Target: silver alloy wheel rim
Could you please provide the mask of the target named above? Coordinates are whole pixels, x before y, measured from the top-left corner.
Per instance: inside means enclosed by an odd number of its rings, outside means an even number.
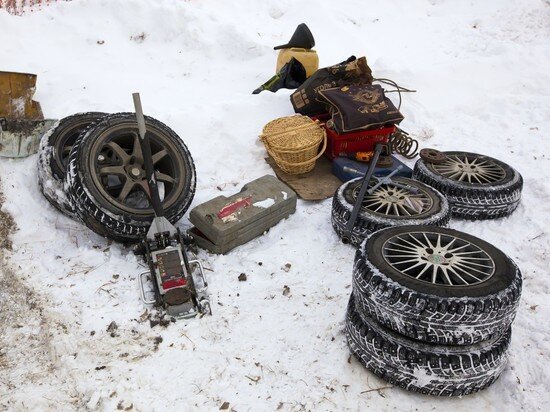
[[[458,237],[448,234],[418,231],[398,234],[393,236],[385,242],[382,248],[383,256],[387,263],[402,274],[421,281],[437,285],[452,286],[469,286],[478,284],[486,281],[493,276],[495,269],[495,263],[488,253],[483,250],[477,245]]]
[[[433,169],[440,175],[452,180],[474,184],[490,184],[498,182],[504,179],[506,175],[505,170],[499,165],[488,158],[482,158],[463,155],[447,155],[447,159],[443,162],[439,164],[432,164]]]
[[[433,201],[426,191],[420,188],[416,187],[420,192],[414,193],[406,189],[397,187],[390,184],[383,184],[376,189],[372,194],[366,194],[362,204],[362,209],[370,211],[372,213],[387,217],[413,217],[424,213],[433,207]],[[356,200],[359,194],[360,185],[352,191],[352,199]]]

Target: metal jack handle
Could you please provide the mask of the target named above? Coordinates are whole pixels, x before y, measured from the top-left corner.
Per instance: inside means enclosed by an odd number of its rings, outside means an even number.
[[[176,230],[174,226],[166,219],[159,192],[154,170],[154,166],[149,139],[149,134],[146,130],[145,121],[139,93],[133,93],[133,97],[139,134],[139,141],[143,156],[144,165],[149,191],[149,198],[155,213],[155,217],[151,226],[147,234],[147,238],[154,240],[156,234],[167,232],[174,234]]]
[[[373,175],[378,160],[383,148],[382,144],[378,143],[375,147],[373,157],[370,162],[369,167],[366,173],[364,178],[357,198],[350,217],[343,232],[342,238],[342,242],[346,244],[350,242],[352,235],[352,231],[360,211],[365,194],[366,194],[369,183]]]
[[[149,135],[146,131],[145,121],[142,107],[139,93],[132,93],[138,126],[140,146],[143,154],[145,171],[149,188],[149,195],[156,216],[160,217],[164,216],[164,212],[160,198],[158,187],[154,171],[154,167],[151,150],[149,139]]]

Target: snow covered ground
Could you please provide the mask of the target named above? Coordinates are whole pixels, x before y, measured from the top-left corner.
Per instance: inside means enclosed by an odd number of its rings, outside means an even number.
[[[185,141],[194,157],[199,180],[193,206],[222,193],[230,196],[246,182],[272,172],[263,160],[264,149],[257,137],[266,121],[292,113],[287,90],[254,96],[249,93],[273,74],[277,55],[272,46],[286,42],[298,23],[307,22],[315,37],[322,67],[354,55],[366,55],[376,77],[388,77],[419,92],[405,96],[403,128],[420,138],[422,146],[485,153],[507,162],[521,171],[525,181],[522,203],[510,218],[480,222],[451,221],[451,226],[492,242],[518,262],[524,276],[523,299],[514,325],[509,364],[500,379],[488,390],[460,399],[438,399],[391,388],[350,358],[343,333],[343,318],[350,290],[353,249],[340,243],[330,225],[330,200],[317,203],[299,201],[297,212],[265,235],[223,256],[199,253],[209,270],[214,316],[151,328],[139,297],[136,276],[144,268],[128,249],[107,241],[56,212],[38,192],[35,156],[20,160],[0,159],[0,177],[5,198],[2,210],[13,216],[19,229],[11,236],[13,251],[2,251],[0,286],[0,410],[132,409],[137,410],[216,410],[223,406],[237,410],[549,410],[550,338],[548,295],[550,168],[550,2],[538,0],[449,1],[441,0],[342,1],[335,2],[276,0],[211,1],[77,0],[58,3],[19,17],[0,10],[1,70],[38,73],[37,98],[47,117],[59,118],[81,111],[132,111],[131,93],[140,90],[145,112],[170,125]],[[238,282],[240,272],[247,274],[246,282]],[[119,328],[106,330],[113,320]]]

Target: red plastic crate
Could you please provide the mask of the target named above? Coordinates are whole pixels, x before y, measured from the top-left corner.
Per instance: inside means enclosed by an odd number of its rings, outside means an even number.
[[[325,126],[323,123],[331,117],[328,115],[318,115],[311,118],[315,120],[319,120],[326,131],[327,137],[327,147],[324,154],[331,159],[331,160],[343,154],[373,151],[376,143],[387,143],[391,134],[395,131],[395,126],[391,126],[372,130],[368,130],[339,134]]]

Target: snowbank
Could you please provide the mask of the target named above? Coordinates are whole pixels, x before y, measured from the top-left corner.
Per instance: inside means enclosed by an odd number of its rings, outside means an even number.
[[[548,2],[499,0],[471,3],[430,0],[370,2],[350,1],[333,2],[274,0],[229,2],[215,1],[78,0],[53,4],[39,12],[13,16],[0,9],[1,69],[38,73],[37,97],[47,117],[63,117],[79,111],[132,111],[131,92],[140,91],[145,112],[168,124],[185,140],[196,162],[198,182],[194,206],[220,194],[231,195],[245,183],[272,171],[263,161],[264,150],[257,137],[266,121],[293,113],[286,90],[253,96],[249,93],[273,74],[277,57],[271,46],[286,42],[298,23],[306,21],[315,36],[321,67],[338,62],[352,55],[366,55],[376,77],[389,77],[419,92],[405,97],[403,128],[421,138],[421,145],[446,150],[468,150],[490,155],[516,166],[526,180],[521,204],[511,218],[476,223],[451,220],[451,226],[493,242],[518,263],[525,277],[523,298],[514,327],[509,364],[500,379],[487,391],[461,399],[434,399],[396,389],[368,390],[388,386],[351,359],[343,334],[343,320],[351,283],[353,249],[340,243],[330,225],[330,200],[319,203],[299,202],[297,212],[265,235],[221,257],[201,252],[210,279],[214,316],[151,328],[137,289],[136,276],[145,268],[126,248],[110,243],[56,212],[37,191],[36,156],[16,161],[0,159],[0,169],[6,201],[3,209],[13,215],[19,229],[13,236],[14,251],[8,255],[9,269],[36,297],[35,309],[17,309],[0,333],[14,345],[0,352],[0,407],[10,409],[133,409],[137,410],[198,409],[218,410],[227,401],[234,410],[390,410],[415,409],[491,410],[548,409],[549,307],[544,303],[550,287],[548,275],[549,152],[550,10]],[[243,272],[248,276],[244,283],[236,279]],[[114,320],[118,329],[106,330]]]

